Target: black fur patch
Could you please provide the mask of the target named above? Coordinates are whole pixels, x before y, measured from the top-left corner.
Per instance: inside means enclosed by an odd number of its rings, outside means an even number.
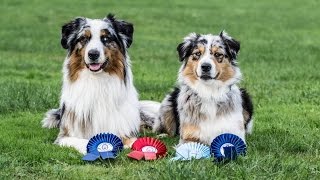
[[[108,14],[106,18],[103,20],[107,20],[112,23],[114,29],[116,33],[116,37],[119,42],[120,40],[120,45],[122,50],[126,49],[124,48],[128,48],[131,46],[133,39],[133,35],[134,29],[133,24],[122,20],[116,20],[113,14]],[[126,45],[123,44],[122,41],[123,38],[119,35],[121,34],[125,36]]]
[[[253,105],[251,98],[249,94],[244,88],[240,88],[242,100],[242,106],[244,110],[248,112],[249,116],[249,119],[244,121],[247,123],[245,123],[245,127],[246,129],[248,124],[251,120],[254,112]]]
[[[198,42],[202,44],[207,44],[209,42],[205,39],[203,39]]]
[[[61,35],[61,44],[64,49],[69,49],[69,52],[72,52],[77,42],[77,35],[81,28],[85,23],[85,18],[79,17],[67,23],[62,26]]]
[[[65,111],[65,103],[63,103],[60,114],[60,120],[63,116]]]
[[[53,113],[54,116],[56,121],[60,121],[61,119],[61,109],[56,109],[58,110]]]
[[[236,65],[235,61],[237,57],[237,55],[240,49],[240,42],[236,41],[238,40],[232,39],[228,39],[224,36],[223,35],[223,30],[219,35],[226,47],[226,52],[229,57],[232,64],[235,65]]]
[[[178,111],[178,105],[177,101],[180,91],[181,90],[177,87],[176,86],[173,92],[171,92],[170,97],[168,100],[170,103],[171,101],[173,111],[173,115],[176,123],[176,130],[175,134],[179,134],[180,124],[180,119]]]
[[[193,39],[185,41],[181,43],[177,46],[177,49],[180,61],[184,61],[186,58],[190,56],[194,47],[195,47],[200,36],[200,34],[196,34],[196,37]]]

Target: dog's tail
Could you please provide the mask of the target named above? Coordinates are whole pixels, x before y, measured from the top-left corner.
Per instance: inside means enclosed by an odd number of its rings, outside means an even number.
[[[153,129],[154,129],[154,126],[156,126],[160,123],[159,118],[159,112],[161,104],[159,102],[151,101],[141,101],[139,102],[140,106],[140,112],[141,122],[141,126],[146,127]]]
[[[52,109],[47,112],[44,119],[43,119],[41,123],[42,123],[42,127],[45,128],[55,128],[59,127],[61,118],[61,110],[60,108],[58,109]]]

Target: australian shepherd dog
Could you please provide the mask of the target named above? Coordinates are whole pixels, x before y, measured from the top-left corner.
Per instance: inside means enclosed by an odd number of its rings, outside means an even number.
[[[215,137],[222,133],[232,133],[245,140],[245,132],[251,132],[252,126],[252,122],[253,106],[249,95],[246,90],[238,87],[241,77],[241,73],[237,63],[237,55],[240,49],[240,43],[222,31],[219,35],[215,35],[209,34],[205,35],[193,33],[189,34],[177,48],[180,60],[182,64],[178,74],[178,84],[174,90],[166,96],[161,105],[159,122],[157,120],[153,126],[153,131],[162,131],[172,136],[180,134],[180,143],[192,141],[210,144]]]
[[[42,122],[43,127],[51,128],[55,127],[59,127],[60,131],[55,143],[61,146],[66,146],[73,147],[82,153],[86,153],[86,146],[90,138],[99,133],[106,132],[112,133],[121,137],[124,143],[125,147],[130,147],[138,133],[141,123],[141,114],[144,117],[152,117],[153,113],[157,113],[160,104],[149,102],[139,102],[137,92],[133,84],[132,72],[130,65],[130,59],[127,50],[130,46],[132,42],[134,29],[132,24],[121,20],[117,20],[113,15],[109,15],[105,18],[101,19],[92,19],[79,17],[62,26],[62,31],[61,46],[68,51],[63,66],[63,83],[60,101],[60,108],[49,110]],[[148,110],[145,113],[143,107]]]

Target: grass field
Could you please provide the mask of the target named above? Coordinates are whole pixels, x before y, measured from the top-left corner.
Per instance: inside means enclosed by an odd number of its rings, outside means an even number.
[[[220,1],[214,0],[196,1],[174,0],[165,2],[161,0],[125,1],[96,1],[56,0],[52,1],[30,0],[2,0],[0,8],[0,146],[0,179],[216,179],[320,179],[320,47],[319,0],[302,1],[298,0],[240,1]],[[242,86],[247,88],[253,97],[256,111],[254,134],[247,137],[248,149],[247,156],[225,165],[217,165],[208,160],[202,160],[187,162],[169,162],[174,153],[173,147],[178,139],[164,139],[170,151],[168,157],[154,162],[134,161],[127,159],[125,150],[116,161],[97,162],[90,164],[81,161],[81,155],[72,149],[58,147],[52,144],[58,133],[57,129],[50,130],[41,128],[40,123],[46,110],[58,106],[61,81],[61,70],[65,52],[60,45],[60,29],[62,24],[78,16],[101,18],[111,11],[119,17],[135,24],[134,42],[129,52],[131,56],[135,83],[141,98],[160,101],[175,83],[179,63],[175,49],[185,35],[191,32],[208,33],[217,33],[224,29],[232,36],[241,41],[241,51],[239,57],[239,63],[244,75]]]

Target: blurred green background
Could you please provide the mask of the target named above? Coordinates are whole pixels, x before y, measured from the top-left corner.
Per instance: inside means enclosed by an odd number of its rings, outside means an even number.
[[[62,0],[43,1],[39,0],[1,0],[0,15],[0,179],[157,179],[319,179],[320,118],[320,72],[320,46],[319,1],[315,0],[304,1],[292,0],[248,1],[222,1],[212,0],[196,1],[174,0],[169,1],[157,0],[88,1]],[[180,63],[177,56],[176,47],[189,32],[218,34],[221,30],[225,30],[233,37],[241,42],[241,49],[238,60],[244,76],[241,86],[246,87],[252,95],[256,111],[254,133],[247,137],[248,147],[248,155],[226,165],[217,165],[208,160],[185,162],[169,162],[174,153],[173,146],[177,143],[177,139],[163,138],[170,150],[167,158],[151,162],[138,162],[129,160],[126,156],[128,150],[123,152],[117,160],[88,164],[81,161],[81,155],[72,149],[58,147],[52,144],[57,135],[58,129],[50,130],[41,128],[40,123],[46,110],[58,106],[62,75],[61,70],[66,51],[60,46],[60,33],[62,25],[78,16],[93,18],[102,18],[109,13],[114,13],[116,17],[133,23],[135,28],[133,44],[129,50],[131,58],[135,84],[142,99],[161,101],[175,84]],[[144,131],[143,135],[154,135]]]

